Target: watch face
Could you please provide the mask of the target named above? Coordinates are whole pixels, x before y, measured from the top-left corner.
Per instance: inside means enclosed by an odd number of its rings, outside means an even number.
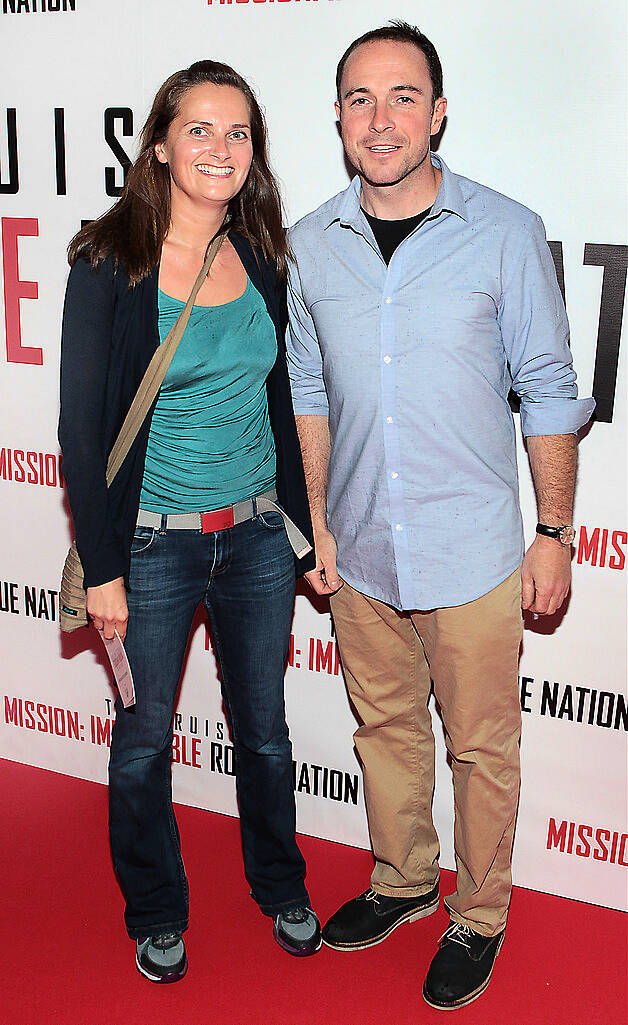
[[[559,535],[559,539],[561,543],[566,546],[572,544],[575,538],[576,534],[574,527],[570,525],[560,528]]]

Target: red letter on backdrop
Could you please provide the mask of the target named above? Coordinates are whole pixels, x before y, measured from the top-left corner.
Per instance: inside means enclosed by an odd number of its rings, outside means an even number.
[[[43,365],[43,349],[35,347],[22,346],[21,341],[20,307],[19,303],[21,298],[38,299],[38,283],[30,281],[19,281],[17,236],[38,236],[38,220],[34,218],[2,218],[2,239],[7,360],[11,362],[35,365]]]

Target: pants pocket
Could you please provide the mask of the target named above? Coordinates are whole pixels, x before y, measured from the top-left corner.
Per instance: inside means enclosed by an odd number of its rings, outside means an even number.
[[[156,528],[152,527],[137,527],[131,543],[131,554],[134,556],[147,552],[153,545],[158,533]]]
[[[274,511],[264,513],[260,512],[257,517],[264,527],[272,531],[278,531],[285,527],[283,517],[278,513]]]

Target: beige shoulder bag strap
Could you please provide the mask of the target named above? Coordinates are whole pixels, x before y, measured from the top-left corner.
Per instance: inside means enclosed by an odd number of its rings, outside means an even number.
[[[106,481],[108,488],[123,463],[156,396],[168,370],[187,325],[198,292],[227,233],[227,229],[223,227],[208,248],[203,266],[197,278],[184,308],[162,344],[158,347],[149,364],[110,453],[106,470]]]
[[[196,296],[227,233],[226,225],[209,245],[204,263],[190,294],[185,307],[162,345],[158,347],[146,371],[109,456],[106,473],[107,487],[111,483],[127,455],[162,383],[188,322]],[[59,595],[59,618],[61,631],[71,632],[87,624],[86,598],[83,569],[76,546],[73,540],[64,564]]]

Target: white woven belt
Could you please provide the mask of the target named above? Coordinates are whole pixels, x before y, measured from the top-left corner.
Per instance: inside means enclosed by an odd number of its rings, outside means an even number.
[[[302,558],[311,551],[312,547],[297,526],[277,503],[277,495],[274,489],[253,498],[241,501],[231,506],[205,513],[198,512],[165,514],[165,528],[175,530],[191,530],[209,532],[225,529],[253,518],[259,513],[276,512],[282,517],[290,544],[297,558]],[[162,529],[163,514],[139,509],[136,526]],[[230,518],[232,513],[233,523],[227,521],[223,526],[206,528],[203,519],[213,517],[223,512],[226,518]]]

